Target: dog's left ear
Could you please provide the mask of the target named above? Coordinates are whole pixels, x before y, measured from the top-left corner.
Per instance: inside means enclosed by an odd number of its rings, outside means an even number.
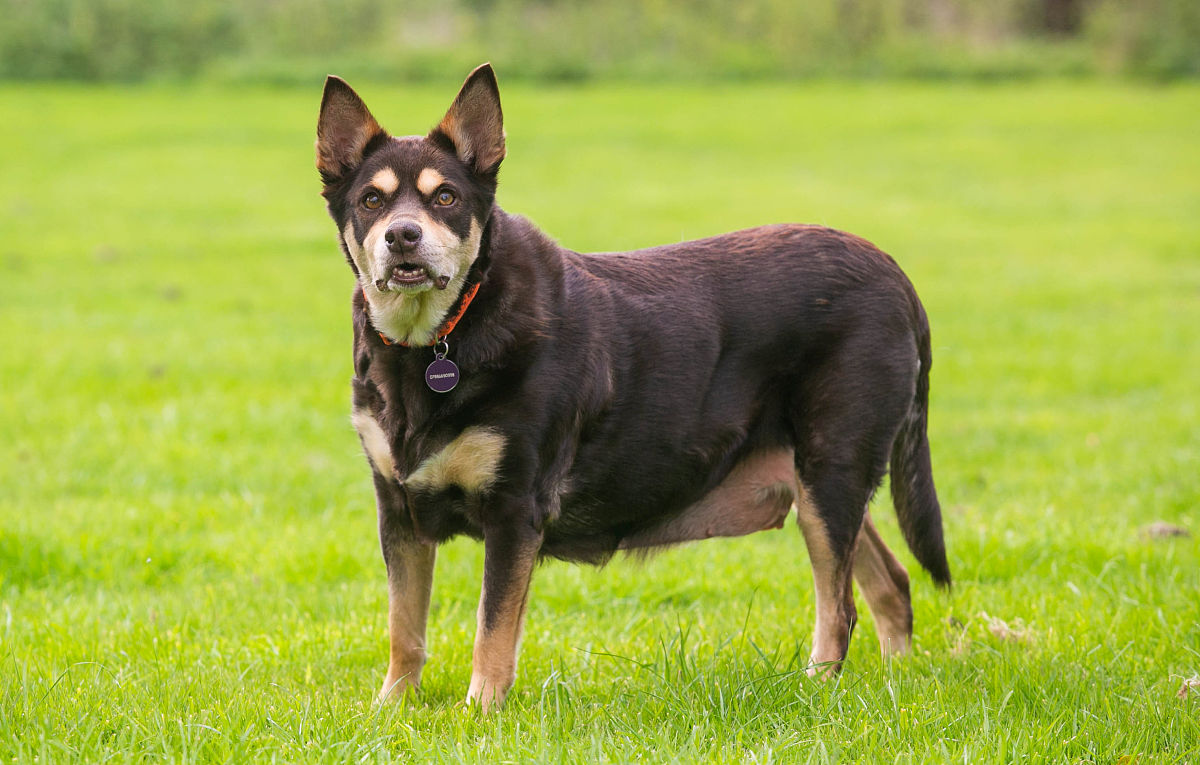
[[[494,175],[506,153],[502,113],[497,82],[491,64],[485,63],[477,68],[469,75],[446,115],[429,136],[432,140],[446,139],[452,144],[458,157],[480,175]]]
[[[331,74],[326,80],[322,100],[318,125],[316,147],[316,165],[322,176],[327,182],[341,177],[361,164],[366,147],[373,139],[386,133],[374,118],[360,97],[345,81]]]

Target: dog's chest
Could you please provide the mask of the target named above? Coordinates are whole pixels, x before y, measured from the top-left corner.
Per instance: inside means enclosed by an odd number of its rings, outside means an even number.
[[[355,408],[351,418],[373,467],[385,478],[399,482],[415,501],[448,492],[455,492],[472,499],[486,493],[496,483],[507,440],[498,429],[481,425],[469,425],[455,432],[424,432],[390,435],[387,421],[368,408]]]
[[[424,449],[405,460],[405,467],[409,469],[405,474],[396,476],[411,493],[431,495],[450,490],[457,490],[472,498],[487,492],[496,482],[505,448],[505,437],[496,429],[479,425],[472,425],[463,429],[447,442],[432,438],[427,440]]]

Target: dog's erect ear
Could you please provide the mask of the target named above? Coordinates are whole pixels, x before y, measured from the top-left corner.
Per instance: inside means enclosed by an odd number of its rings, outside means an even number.
[[[316,165],[325,180],[340,178],[361,164],[365,148],[371,140],[386,133],[373,117],[362,100],[344,80],[330,74],[326,80],[322,100],[317,132],[316,151]]]
[[[494,174],[505,156],[505,137],[497,82],[491,65],[486,63],[477,68],[469,75],[446,115],[429,136],[434,140],[444,136],[452,144],[459,158],[481,175]]]

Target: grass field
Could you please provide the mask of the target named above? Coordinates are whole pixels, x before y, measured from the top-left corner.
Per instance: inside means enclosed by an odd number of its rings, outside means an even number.
[[[813,221],[859,232],[894,254],[927,304],[935,335],[931,437],[956,588],[939,594],[904,551],[914,582],[916,645],[911,658],[883,663],[865,606],[842,677],[820,684],[803,675],[814,612],[808,564],[797,528],[675,549],[642,563],[621,559],[600,570],[548,563],[536,573],[518,684],[501,714],[485,717],[464,707],[483,549],[466,540],[447,545],[438,561],[424,694],[407,708],[371,705],[386,665],[385,592],[368,471],[348,419],[350,273],[337,250],[311,161],[320,82],[306,90],[0,87],[0,761],[651,761],[1194,762],[1200,759],[1200,691],[1176,695],[1200,664],[1200,86],[1144,88],[1111,84],[917,85],[901,84],[503,90],[510,146],[498,198],[575,249],[612,249],[674,241],[777,220]],[[393,132],[421,132],[437,121],[453,92],[366,85],[359,89]],[[885,492],[874,514],[894,549],[904,549]],[[1149,539],[1139,530],[1157,519],[1191,530],[1191,537]]]

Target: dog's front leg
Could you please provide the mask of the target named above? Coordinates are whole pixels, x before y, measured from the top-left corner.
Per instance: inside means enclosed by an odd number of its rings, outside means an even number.
[[[401,695],[406,691],[419,687],[421,672],[426,659],[426,630],[436,553],[436,545],[419,542],[406,521],[406,513],[399,489],[376,474],[376,481],[379,510],[379,527],[381,547],[387,570],[389,606],[388,618],[390,653],[388,671],[378,698],[381,702]]]
[[[477,630],[473,655],[473,672],[467,698],[468,703],[479,703],[485,712],[502,704],[515,680],[518,648],[524,621],[528,593],[533,570],[543,538],[541,532],[534,529],[524,513],[506,514],[505,521],[484,527],[484,576],[477,618]]]
[[[388,670],[379,697],[380,702],[419,687],[421,672],[426,659],[426,624],[430,602],[436,546],[409,538],[394,542],[386,556],[388,581],[389,610],[388,619],[390,652]]]

